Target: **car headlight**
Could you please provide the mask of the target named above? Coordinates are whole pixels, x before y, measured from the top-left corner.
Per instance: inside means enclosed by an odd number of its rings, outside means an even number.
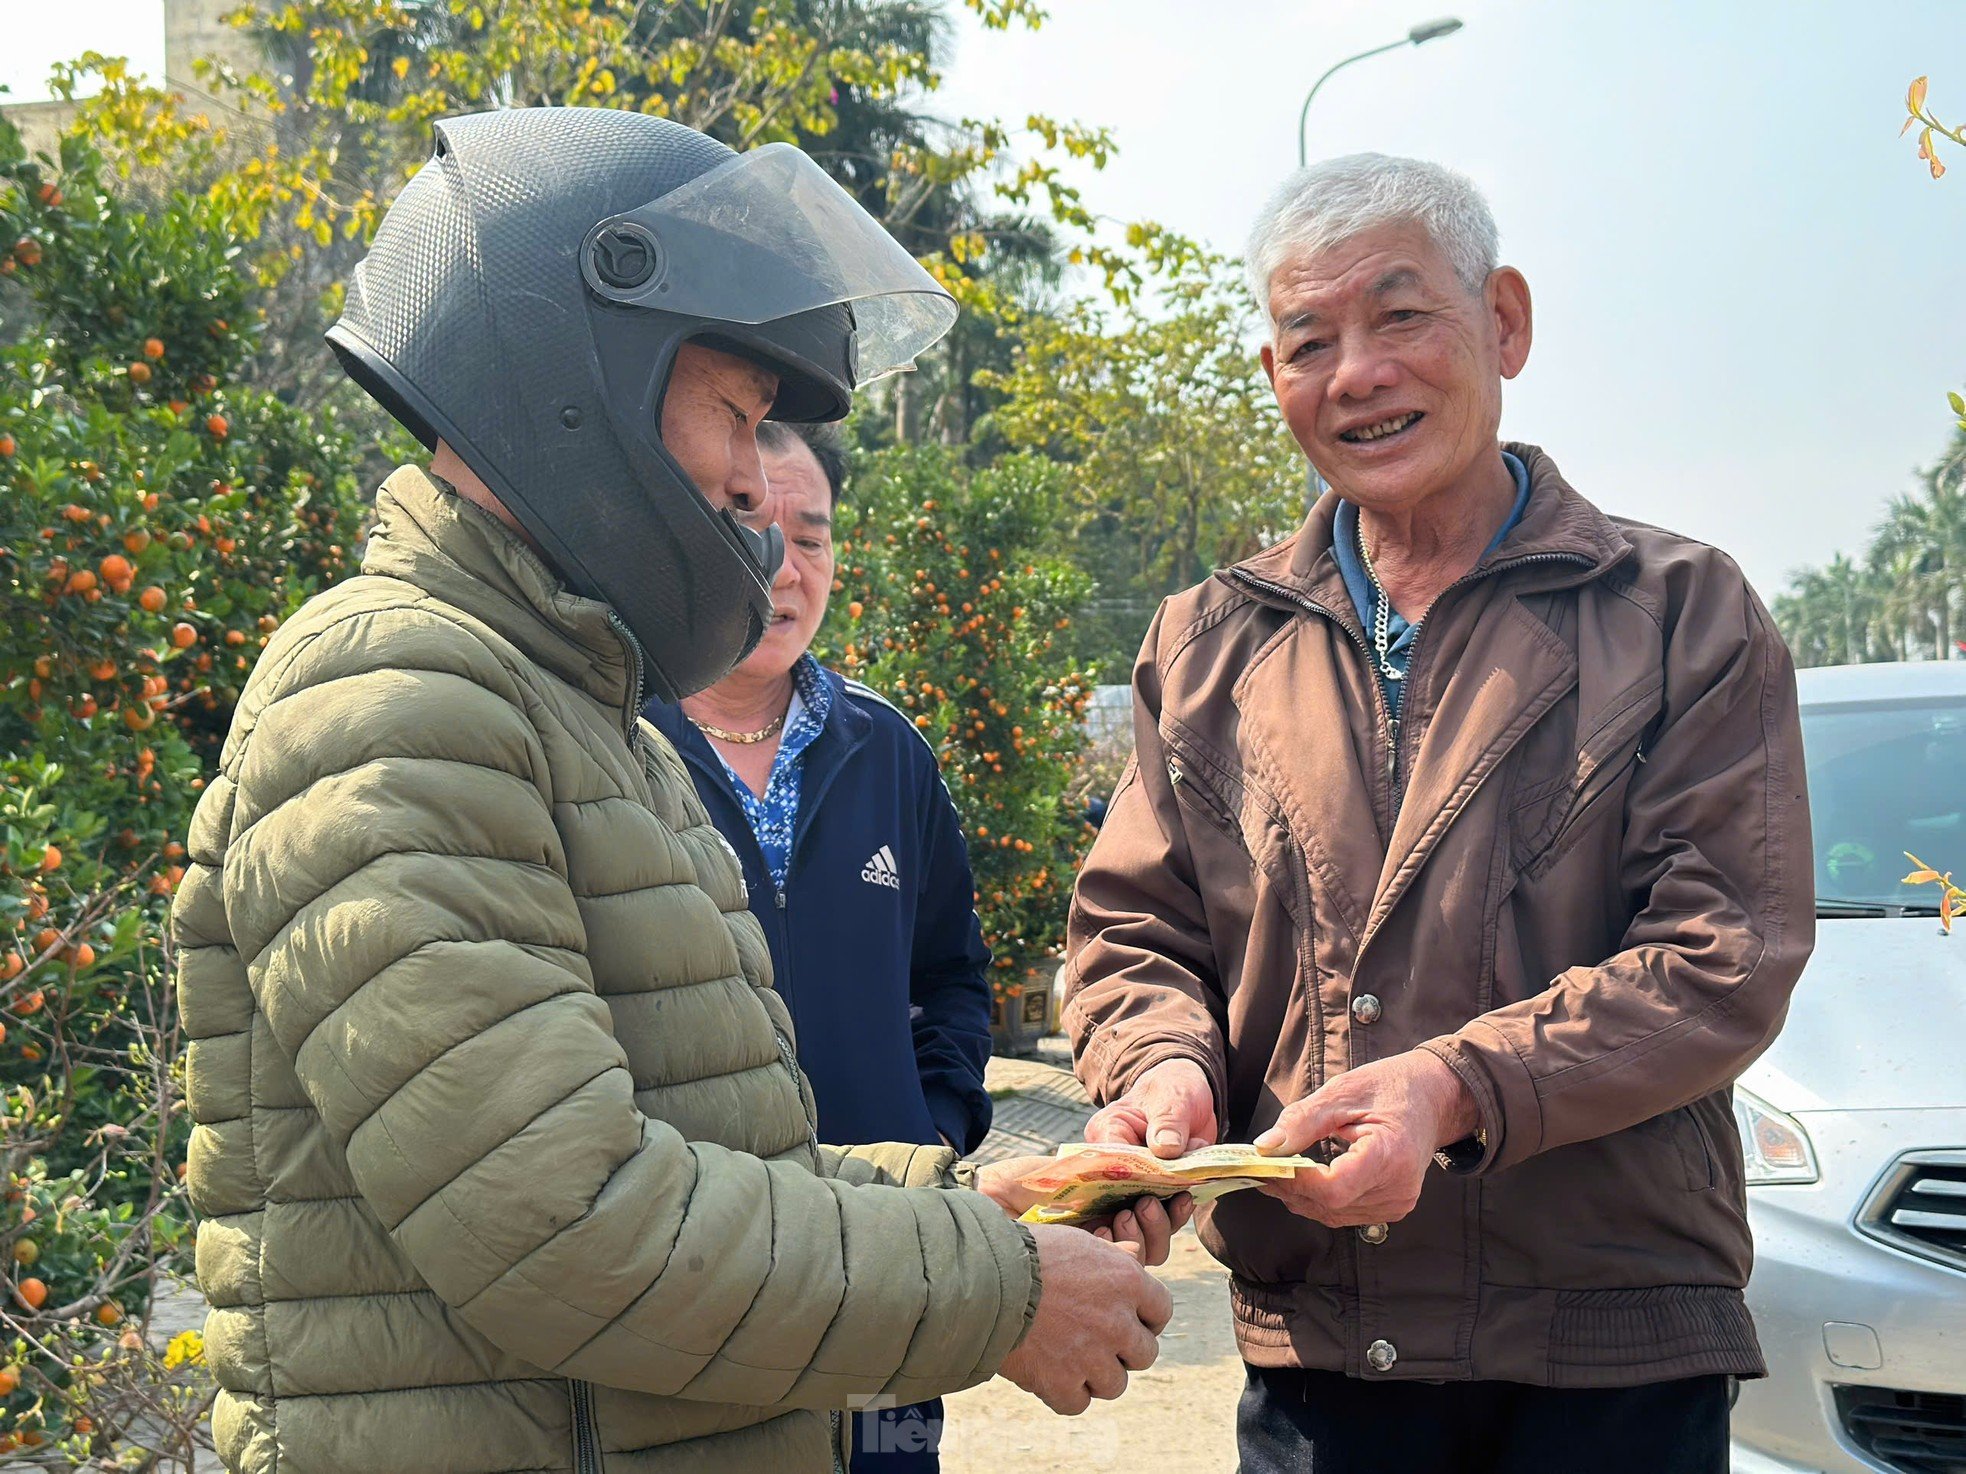
[[[1776,1184],[1808,1184],[1820,1180],[1814,1149],[1802,1125],[1737,1085],[1733,1105],[1743,1147],[1746,1183],[1750,1186]]]

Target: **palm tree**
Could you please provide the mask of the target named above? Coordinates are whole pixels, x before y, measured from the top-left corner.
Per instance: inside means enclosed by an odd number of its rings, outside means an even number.
[[[1792,576],[1790,588],[1775,600],[1774,614],[1800,665],[1886,659],[1955,658],[1966,645],[1959,636],[1966,631],[1966,434],[1956,432],[1943,457],[1923,474],[1918,492],[1894,498],[1861,560],[1840,554],[1822,569],[1803,570]]]
[[[1938,659],[1952,658],[1966,603],[1966,529],[1966,444],[1956,439],[1946,454],[1926,475],[1924,526],[1930,543],[1930,595],[1938,626]]]

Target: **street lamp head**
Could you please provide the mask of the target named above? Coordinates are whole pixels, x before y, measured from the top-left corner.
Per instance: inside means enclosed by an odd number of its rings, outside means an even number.
[[[1417,25],[1410,29],[1406,38],[1392,41],[1345,58],[1333,64],[1314,82],[1305,97],[1299,119],[1299,166],[1303,168],[1306,158],[1306,127],[1311,103],[1324,82],[1338,71],[1358,61],[1392,51],[1405,44],[1417,45],[1439,37],[1450,35],[1462,28],[1463,24],[1459,19],[1448,17]]]

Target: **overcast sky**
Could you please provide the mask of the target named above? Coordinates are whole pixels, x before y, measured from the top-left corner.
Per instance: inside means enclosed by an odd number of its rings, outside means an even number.
[[[1822,0],[1438,0],[1468,23],[1458,35],[1359,62],[1326,84],[1309,119],[1312,157],[1368,149],[1428,156],[1467,171],[1490,195],[1507,260],[1526,271],[1537,301],[1537,342],[1526,372],[1507,392],[1504,433],[1544,445],[1578,486],[1610,510],[1670,526],[1729,548],[1768,595],[1793,567],[1859,548],[1884,508],[1946,444],[1945,389],[1966,383],[1966,306],[1955,280],[1966,227],[1966,155],[1936,184],[1897,135],[1907,81],[1927,71],[1939,114],[1966,117],[1966,12],[1956,0],[1824,4]],[[1018,119],[1037,111],[1111,127],[1122,151],[1109,170],[1083,181],[1090,205],[1115,220],[1154,218],[1233,253],[1262,197],[1295,162],[1297,113],[1306,87],[1332,61],[1392,38],[1442,10],[1387,0],[1051,0],[1052,18],[1038,34],[985,32],[965,18],[941,104],[950,114]],[[0,81],[35,96],[49,60],[92,46],[155,63],[161,52],[160,0],[0,0],[8,15]]]

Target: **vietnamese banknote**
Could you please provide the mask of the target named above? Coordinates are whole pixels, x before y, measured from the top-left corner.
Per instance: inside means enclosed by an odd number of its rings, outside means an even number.
[[[1075,1224],[1106,1217],[1144,1196],[1165,1199],[1187,1191],[1200,1203],[1319,1165],[1314,1159],[1298,1156],[1264,1156],[1253,1145],[1217,1144],[1171,1160],[1155,1156],[1149,1148],[1073,1142],[1059,1147],[1055,1159],[1020,1178],[1020,1185],[1046,1195],[1021,1216],[1024,1223]]]

